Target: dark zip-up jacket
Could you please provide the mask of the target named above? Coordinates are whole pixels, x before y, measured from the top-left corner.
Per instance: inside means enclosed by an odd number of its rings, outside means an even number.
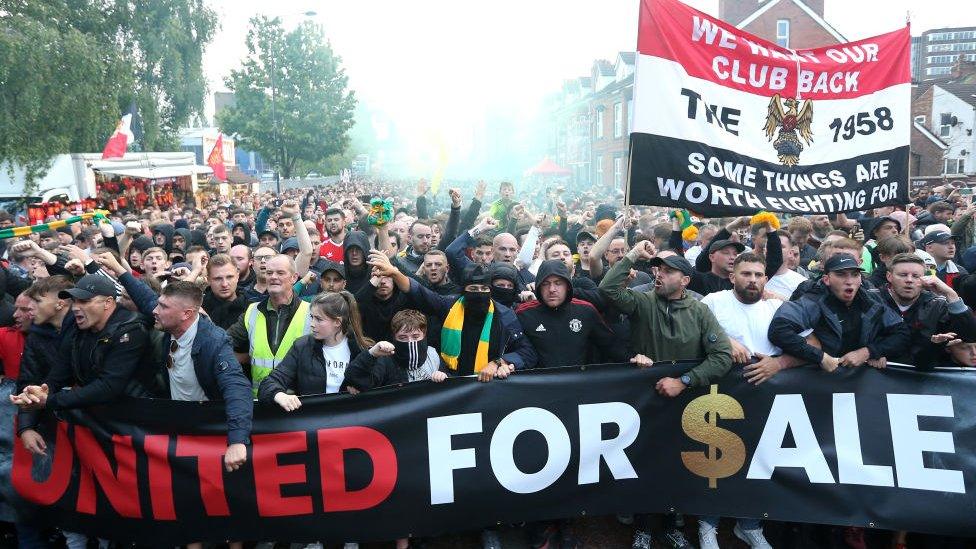
[[[322,341],[315,339],[311,333],[297,339],[285,357],[260,384],[258,391],[258,401],[265,403],[273,403],[275,394],[283,392],[299,395],[309,395],[326,393],[328,374],[322,350]],[[350,353],[350,364],[361,352],[365,352],[358,344],[355,338],[350,333],[346,339]]]
[[[155,376],[153,369],[145,367],[152,362],[152,348],[149,341],[148,319],[118,306],[110,317],[104,328],[97,333],[79,329],[73,315],[68,315],[61,333],[61,353],[65,359],[54,365],[46,381],[51,391],[47,401],[47,408],[53,411],[70,408],[77,408],[109,403],[124,395],[136,397],[149,397],[154,393]],[[71,392],[61,390],[70,386],[76,386]]]
[[[837,358],[841,356],[844,329],[838,316],[828,305],[827,300],[833,294],[826,292],[815,296],[805,296],[798,300],[784,303],[778,310],[770,324],[768,335],[770,342],[782,349],[784,353],[818,365],[822,362],[824,353]],[[885,357],[893,360],[902,355],[909,347],[911,336],[908,327],[899,315],[883,304],[879,296],[868,297],[868,291],[860,288],[851,307],[857,307],[861,315],[861,333],[857,339],[860,347],[867,347],[871,359]],[[811,329],[820,342],[821,349],[811,346],[800,333]]]
[[[525,335],[531,343],[538,357],[537,368],[566,366],[589,363],[591,350],[600,350],[600,361],[621,362],[629,359],[625,347],[619,343],[595,307],[589,302],[574,298],[572,283],[565,265],[561,260],[547,260],[540,265],[536,277],[539,284],[551,276],[561,277],[567,283],[567,294],[565,300],[556,307],[551,307],[541,300],[535,300],[520,304],[515,311]]]
[[[55,365],[64,361],[59,344],[60,334],[55,328],[47,325],[42,326],[32,325],[26,339],[17,384],[17,393],[22,392],[27,385],[42,385]],[[44,411],[19,409],[17,413],[18,423],[18,434],[28,429],[36,429],[42,415]]]
[[[976,318],[961,298],[950,304],[946,298],[924,289],[914,304],[903,313],[887,288],[880,291],[883,302],[891,310],[900,316],[907,325],[911,335],[911,343],[905,357],[888,357],[892,360],[912,364],[921,369],[931,369],[935,362],[941,362],[950,358],[943,353],[933,353],[932,346],[943,350],[945,346],[932,344],[931,335],[952,332],[964,341],[974,341],[976,337]]]

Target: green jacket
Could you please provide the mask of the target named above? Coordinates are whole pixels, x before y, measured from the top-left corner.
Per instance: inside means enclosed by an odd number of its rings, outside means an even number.
[[[679,299],[670,301],[658,296],[652,291],[642,293],[626,288],[625,282],[634,261],[628,255],[616,263],[605,276],[599,286],[601,293],[616,307],[629,316],[633,350],[656,361],[687,360],[704,360],[688,373],[693,386],[706,386],[726,374],[732,367],[731,345],[725,332],[709,309],[686,293]]]

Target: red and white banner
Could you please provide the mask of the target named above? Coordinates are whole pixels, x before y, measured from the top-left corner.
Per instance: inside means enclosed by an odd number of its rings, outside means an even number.
[[[115,130],[107,142],[103,150],[102,159],[123,158],[128,146],[135,139],[130,129],[132,114],[127,114],[122,117]]]
[[[641,0],[627,203],[684,207],[704,215],[736,215],[762,210],[808,214],[860,210],[906,202],[910,132],[910,34],[908,28],[864,40],[812,49],[790,50],[752,35],[674,0]]]

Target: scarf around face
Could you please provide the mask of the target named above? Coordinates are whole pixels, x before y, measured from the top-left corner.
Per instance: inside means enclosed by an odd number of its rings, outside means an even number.
[[[440,356],[451,370],[458,371],[458,358],[461,352],[462,332],[464,320],[464,304],[465,298],[461,297],[452,306],[445,320],[442,328]],[[488,354],[491,326],[495,309],[493,302],[489,300],[488,311],[480,335],[474,363],[474,372],[479,372],[488,364]]]

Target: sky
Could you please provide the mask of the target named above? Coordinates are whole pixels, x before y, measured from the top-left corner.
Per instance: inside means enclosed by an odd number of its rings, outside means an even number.
[[[358,121],[400,155],[387,165],[410,176],[428,176],[440,169],[450,177],[473,177],[488,171],[486,177],[516,177],[545,152],[539,138],[546,97],[559,89],[563,80],[588,74],[594,58],[615,59],[617,52],[635,50],[639,0],[496,0],[488,3],[465,0],[317,0],[209,0],[222,22],[203,59],[211,91],[227,90],[222,80],[246,55],[244,43],[249,18],[258,14],[281,16],[287,29],[295,28],[310,10],[317,14],[309,18],[322,26],[336,53],[342,57],[349,84],[371,115]],[[976,25],[976,2],[968,0],[825,0],[825,19],[851,41],[901,28],[910,9],[914,35],[936,27]],[[690,5],[715,16],[718,0],[685,0]],[[209,118],[213,108],[211,98],[206,109]]]

